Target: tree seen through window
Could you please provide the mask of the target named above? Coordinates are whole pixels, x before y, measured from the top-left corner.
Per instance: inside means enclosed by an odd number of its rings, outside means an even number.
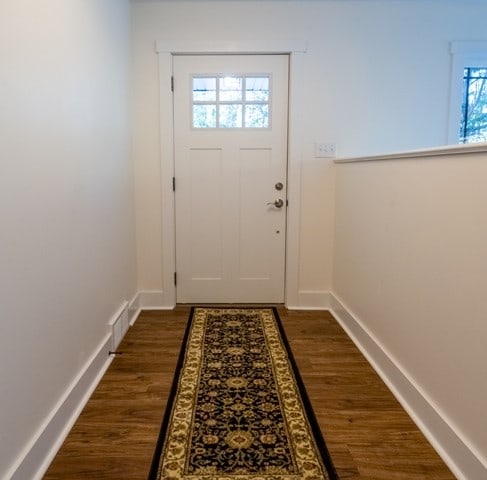
[[[464,69],[464,82],[462,108],[462,115],[459,135],[461,143],[474,143],[487,141],[487,68],[474,68],[468,67]]]
[[[193,128],[217,128],[221,129],[236,128],[269,128],[270,124],[269,112],[270,98],[270,77],[266,75],[250,75],[236,76],[222,75],[220,76],[194,76],[192,80],[193,86],[192,124]]]

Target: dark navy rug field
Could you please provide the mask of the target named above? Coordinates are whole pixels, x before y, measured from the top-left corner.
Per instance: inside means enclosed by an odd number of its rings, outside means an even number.
[[[172,389],[148,480],[312,480],[337,479],[323,439],[315,420],[281,326],[277,311],[271,308],[194,308],[191,313]]]

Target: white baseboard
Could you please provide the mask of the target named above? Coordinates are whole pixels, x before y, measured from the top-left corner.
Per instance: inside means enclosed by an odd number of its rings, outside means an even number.
[[[330,311],[364,355],[438,453],[459,480],[474,480],[487,479],[487,466],[484,460],[474,452],[465,439],[451,427],[444,415],[435,408],[433,404],[415,383],[411,380],[377,340],[347,308],[334,295],[330,293]]]
[[[31,441],[26,447],[15,464],[7,474],[6,478],[12,480],[23,480],[27,479],[40,480],[51,463],[75,422],[112,360],[109,353],[112,343],[112,336],[109,332],[103,339],[94,353],[71,384]]]
[[[167,298],[168,296],[162,291],[140,291],[136,296],[136,302],[138,306],[139,310],[169,310],[174,309],[175,305],[172,299]]]
[[[171,310],[175,308],[174,299],[170,298],[164,291],[139,291],[129,304],[129,312],[130,324],[132,325],[139,313],[143,310]],[[302,290],[298,292],[296,304],[287,304],[286,307],[291,310],[328,310],[330,307],[330,293],[327,291],[320,291]]]
[[[328,310],[330,307],[330,293],[327,291],[317,291],[299,290],[297,297],[297,305],[285,305],[290,310]]]

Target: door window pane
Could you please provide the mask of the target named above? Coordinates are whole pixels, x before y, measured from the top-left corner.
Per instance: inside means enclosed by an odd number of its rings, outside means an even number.
[[[219,85],[220,101],[238,101],[242,100],[242,90],[243,78],[235,77],[224,77],[219,79]]]
[[[206,104],[200,105],[195,104],[193,107],[193,128],[216,128],[217,124],[216,121],[217,117],[216,106],[215,104],[205,105]]]
[[[246,77],[246,91],[245,93],[246,101],[260,101],[267,102],[269,98],[269,77]]]
[[[222,128],[242,128],[242,104],[234,104],[224,105],[220,105],[220,109],[219,126]]]
[[[216,101],[216,78],[194,77],[193,80],[193,101]]]
[[[228,129],[233,128],[269,128],[270,122],[270,75],[217,75],[213,76],[192,76],[192,127],[197,129],[212,128]]]
[[[268,128],[269,125],[268,120],[268,104],[257,104],[255,105],[251,104],[247,104],[245,112],[245,128]]]

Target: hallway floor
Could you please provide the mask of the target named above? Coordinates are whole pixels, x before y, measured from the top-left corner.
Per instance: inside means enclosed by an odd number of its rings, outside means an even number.
[[[340,479],[383,480],[451,480],[455,478],[362,355],[328,311],[289,311],[280,307],[279,313],[311,402]],[[178,306],[175,310],[142,312],[134,326],[130,329],[118,349],[122,354],[116,356],[44,477],[45,480],[70,479],[142,480],[147,478],[190,308],[186,306]]]

